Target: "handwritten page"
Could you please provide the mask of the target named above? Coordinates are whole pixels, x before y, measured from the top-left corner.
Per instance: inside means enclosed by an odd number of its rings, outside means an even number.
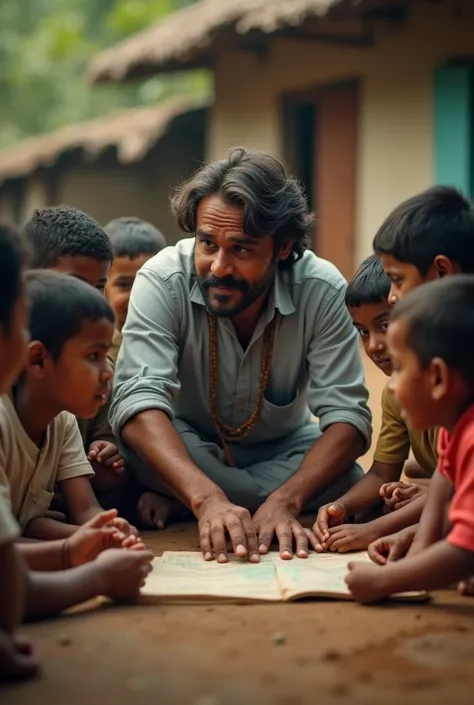
[[[350,592],[347,587],[344,580],[348,572],[347,565],[349,561],[371,561],[365,552],[358,553],[344,554],[331,553],[311,554],[305,559],[286,561],[281,559],[277,553],[272,556],[276,571],[281,593],[283,599],[300,598],[307,596],[330,597],[352,599]]]
[[[276,570],[270,555],[264,557],[260,564],[251,564],[235,557],[225,564],[219,564],[215,561],[205,562],[200,552],[165,552],[162,558],[153,560],[153,570],[141,592],[142,595],[181,600],[192,599],[213,599],[239,601],[281,601],[281,595],[276,575]]]

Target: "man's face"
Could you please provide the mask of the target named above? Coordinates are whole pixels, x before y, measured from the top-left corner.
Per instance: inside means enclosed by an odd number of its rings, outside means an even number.
[[[252,238],[244,232],[242,207],[226,203],[217,193],[201,199],[198,207],[195,246],[195,265],[199,286],[209,311],[216,316],[233,317],[250,307],[261,295],[267,292],[274,278],[279,259],[287,257],[292,247],[288,247],[276,255],[273,237]]]
[[[131,258],[127,256],[115,257],[112,264],[109,275],[106,288],[106,297],[114,312],[116,319],[116,326],[120,331],[124,326],[127,314],[131,291],[138,270],[154,255],[150,254],[142,254],[134,258]]]
[[[84,255],[68,255],[60,257],[52,269],[59,272],[73,276],[85,282],[98,289],[102,293],[104,292],[111,263],[107,261]]]
[[[436,273],[431,270],[427,273],[426,277],[423,277],[418,269],[415,265],[401,261],[388,254],[381,254],[380,259],[383,267],[391,282],[391,287],[388,299],[389,303],[393,305],[404,296],[411,291],[426,282],[436,278]]]
[[[389,377],[392,372],[392,366],[391,361],[386,344],[386,337],[389,321],[390,310],[387,301],[383,302],[363,305],[358,307],[349,307],[349,311],[354,325],[358,331],[365,351],[368,356],[380,370]]]
[[[433,396],[433,377],[429,369],[423,369],[416,354],[408,345],[406,324],[401,320],[397,320],[389,325],[387,336],[388,347],[392,361],[393,370],[390,382],[390,387],[402,410],[402,416],[411,429],[421,431],[438,425],[440,420],[438,404]]]

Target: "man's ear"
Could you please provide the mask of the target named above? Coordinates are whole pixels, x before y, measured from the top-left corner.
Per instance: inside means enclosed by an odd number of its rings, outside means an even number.
[[[290,255],[292,251],[294,243],[293,240],[287,240],[289,241],[284,241],[280,246],[280,251],[278,257],[279,260],[286,260]]]
[[[29,374],[38,379],[42,379],[45,374],[45,365],[48,354],[43,344],[39,341],[31,341],[28,346],[25,368],[28,373]]]
[[[452,275],[457,273],[461,273],[460,269],[456,263],[448,257],[444,255],[438,255],[434,258],[432,266],[434,270],[436,278],[441,278]]]
[[[431,386],[431,393],[433,401],[442,401],[446,396],[448,394],[451,383],[451,373],[445,361],[441,358],[437,357],[432,360],[429,366],[429,374]]]

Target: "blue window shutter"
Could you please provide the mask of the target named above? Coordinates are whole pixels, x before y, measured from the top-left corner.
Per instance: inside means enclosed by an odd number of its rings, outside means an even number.
[[[468,195],[473,196],[473,179],[474,175],[473,158],[473,122],[472,118],[473,96],[473,67],[469,65],[458,65],[456,66],[444,66],[437,69],[435,75],[434,97],[435,101],[435,172],[436,183],[456,186]]]

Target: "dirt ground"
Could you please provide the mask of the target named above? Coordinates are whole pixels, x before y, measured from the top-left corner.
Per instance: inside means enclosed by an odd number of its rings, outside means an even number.
[[[80,704],[141,705],[313,705],[317,704],[352,705],[434,705],[450,703],[472,705],[474,688],[474,599],[460,598],[454,591],[435,594],[432,604],[364,607],[355,604],[319,601],[265,606],[169,605],[93,606],[52,621],[28,625],[25,630],[36,640],[44,663],[44,674],[38,682],[4,689],[0,694],[1,705],[73,705]],[[166,531],[145,536],[158,555],[164,550],[197,549],[196,525],[173,525]],[[379,423],[378,400],[383,377],[368,368],[368,382],[372,392],[376,430]]]

